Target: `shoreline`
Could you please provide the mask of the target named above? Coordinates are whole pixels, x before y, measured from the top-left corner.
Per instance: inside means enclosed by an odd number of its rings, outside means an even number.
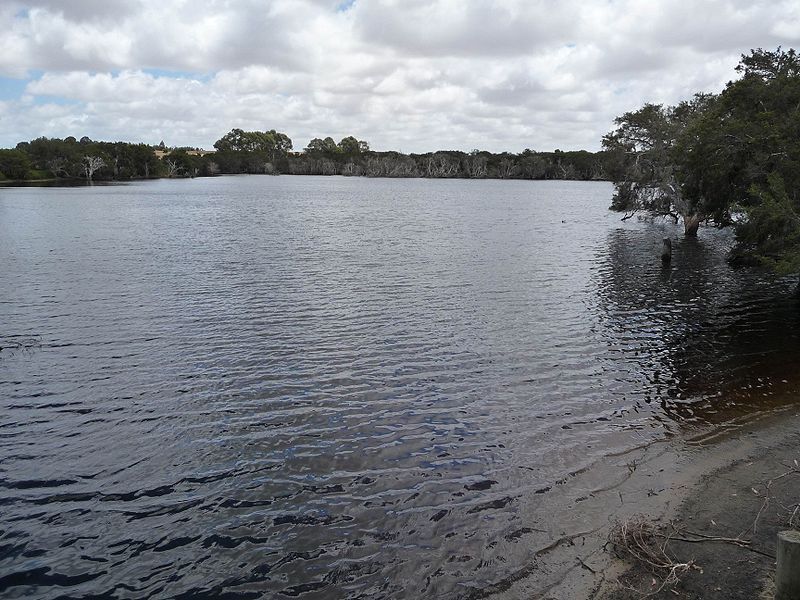
[[[435,180],[482,181],[517,181],[540,182],[611,182],[607,179],[555,178],[544,178],[538,179],[518,177],[454,177],[410,176],[399,176],[381,175],[377,176],[363,175],[327,174],[283,173],[268,174],[264,173],[220,173],[213,175],[205,175],[170,177],[141,177],[125,179],[99,179],[88,182],[83,178],[57,178],[35,179],[0,179],[0,186],[7,185],[11,186],[62,183],[51,187],[88,187],[99,184],[116,184],[145,181],[212,179],[223,177],[241,177],[245,176],[270,177],[286,176],[291,177],[318,177],[333,178],[338,177],[352,179],[412,179]]]
[[[621,475],[616,481],[592,481],[590,472],[565,485],[564,495],[542,501],[544,511],[551,511],[560,528],[530,545],[528,566],[490,586],[471,590],[467,598],[567,600],[637,600],[645,596],[653,598],[758,598],[774,571],[774,560],[764,554],[774,554],[777,530],[788,529],[778,509],[782,497],[776,497],[771,507],[762,511],[764,483],[788,470],[785,464],[800,459],[800,406],[795,405],[749,415],[700,431],[652,443],[618,457],[608,457],[620,467]],[[674,523],[676,527],[715,537],[737,537],[758,517],[758,527],[749,548],[711,541],[706,543],[670,542],[670,553],[684,561],[694,560],[696,567],[681,576],[680,582],[657,591],[660,583],[649,570],[616,556],[607,540],[614,524],[641,515],[659,527]],[[786,478],[782,493],[800,503],[800,475],[793,480]],[[595,483],[595,488],[587,494],[579,491]],[[769,494],[777,494],[777,483]]]

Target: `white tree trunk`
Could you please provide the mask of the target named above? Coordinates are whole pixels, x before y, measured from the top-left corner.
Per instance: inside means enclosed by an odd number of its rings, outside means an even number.
[[[93,156],[85,156],[83,160],[84,171],[87,178],[87,181],[91,182],[94,174],[98,170],[106,166],[105,162],[101,157]]]

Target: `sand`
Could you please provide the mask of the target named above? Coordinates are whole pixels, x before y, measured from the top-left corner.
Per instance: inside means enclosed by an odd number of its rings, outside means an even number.
[[[694,564],[676,585],[667,585],[651,598],[736,599],[772,598],[772,578],[774,571],[777,532],[800,524],[800,510],[794,512],[800,502],[800,418],[795,411],[788,411],[759,425],[750,425],[735,433],[728,433],[722,442],[704,447],[708,454],[724,456],[725,465],[704,472],[683,497],[675,513],[665,512],[660,518],[670,520],[678,531],[698,533],[702,536],[689,534],[684,538],[696,540],[707,535],[706,541],[671,541],[667,547],[677,562]],[[660,578],[638,563],[620,579],[623,584],[639,591],[622,590],[616,585],[605,585],[594,597],[610,600],[639,598],[660,588]],[[751,542],[746,546],[708,538],[746,539]],[[701,465],[708,459],[701,456],[697,459]]]
[[[575,600],[588,597],[597,600],[626,600],[646,597],[704,599],[769,598],[777,532],[787,528],[792,509],[800,500],[800,471],[777,479],[769,487],[769,501],[765,503],[768,482],[794,469],[794,460],[800,461],[800,407],[790,407],[733,421],[706,433],[692,434],[654,444],[614,460],[627,467],[627,473],[616,481],[598,483],[591,493],[570,499],[568,488],[552,509],[567,526],[529,541],[530,565],[488,587],[464,595],[468,598]],[[752,542],[745,547],[718,541],[688,542],[672,541],[667,548],[677,561],[693,563],[677,584],[660,587],[663,579],[640,565],[618,558],[607,540],[614,523],[637,515],[666,528],[714,537],[739,538]]]

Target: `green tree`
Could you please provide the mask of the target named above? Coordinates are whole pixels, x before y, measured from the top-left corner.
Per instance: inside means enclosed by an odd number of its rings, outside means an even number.
[[[338,145],[338,150],[343,154],[351,156],[355,156],[369,152],[369,144],[365,141],[360,141],[352,136],[347,136],[340,141]]]
[[[311,140],[305,150],[306,153],[313,154],[322,154],[333,155],[337,154],[340,150],[339,146],[336,143],[330,136],[323,139],[315,138]]]
[[[26,179],[31,168],[31,162],[27,154],[23,150],[16,149],[14,150],[0,150],[0,173],[8,179],[21,180]]]
[[[603,138],[603,147],[607,154],[609,162],[609,175],[616,189],[610,209],[627,213],[626,218],[642,210],[653,216],[670,216],[677,220],[683,218],[685,234],[691,236],[696,235],[700,222],[709,217],[712,211],[701,196],[684,193],[678,157],[677,142],[688,126],[706,110],[712,98],[707,95],[698,95],[691,101],[682,103],[674,108],[648,103],[638,110],[626,113],[614,120],[617,127]]]
[[[271,155],[275,152],[286,153],[292,149],[292,143],[290,138],[284,134],[273,130],[264,132],[256,131],[244,131],[241,129],[235,128],[213,144],[217,150],[224,151],[253,152],[264,152]]]
[[[800,270],[797,258],[800,248],[796,228],[800,182],[800,58],[793,49],[786,51],[779,48],[774,51],[757,49],[744,56],[737,68],[741,78],[728,84],[706,119],[697,125],[698,150],[687,170],[707,196],[723,197],[741,211],[745,218],[736,222],[738,246],[736,256],[749,256],[784,273]]]
[[[784,180],[778,173],[773,172],[767,178],[766,185],[754,185],[750,192],[755,201],[743,208],[746,218],[737,226],[736,233],[738,245],[734,257],[752,258],[781,274],[795,273],[800,271],[800,199],[796,190],[790,194],[787,190]]]
[[[273,171],[282,165],[286,166],[287,154],[293,149],[292,141],[286,134],[272,130],[263,132],[257,131],[246,131],[235,128],[216,142],[214,146],[218,152],[216,163],[223,172],[242,173],[262,173],[266,171]]]
[[[163,164],[168,177],[194,177],[199,170],[200,165],[194,156],[190,156],[185,149],[175,149],[163,158]]]

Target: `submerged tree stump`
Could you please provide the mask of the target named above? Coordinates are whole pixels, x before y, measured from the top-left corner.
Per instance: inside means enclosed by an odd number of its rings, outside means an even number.
[[[685,235],[693,237],[697,236],[698,231],[702,216],[698,214],[693,214],[691,215],[684,215],[684,221]]]
[[[663,244],[661,256],[662,263],[666,264],[670,262],[672,257],[672,246],[670,238],[663,238]]]

